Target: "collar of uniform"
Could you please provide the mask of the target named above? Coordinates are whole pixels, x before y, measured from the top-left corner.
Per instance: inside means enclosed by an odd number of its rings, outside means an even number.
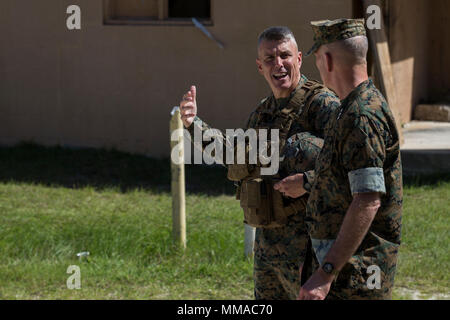
[[[350,103],[356,99],[356,97],[360,95],[362,91],[366,90],[367,88],[374,87],[373,82],[370,78],[368,80],[364,81],[358,85],[355,89],[353,89],[350,93],[345,99],[341,101],[341,104],[340,109],[338,113],[337,120],[339,120],[341,116]]]
[[[359,94],[360,96],[361,91],[363,91],[370,87],[372,87],[374,86],[372,80],[369,78],[368,80],[364,81],[358,85],[355,89],[353,89],[347,97],[343,100],[342,99],[341,105],[345,105],[351,101],[353,101]]]
[[[300,88],[308,81],[307,77],[302,74],[298,84],[296,88],[293,90],[288,98],[284,98],[274,99],[275,103],[276,109],[280,110],[287,106],[287,105],[292,97],[295,95],[296,91]]]

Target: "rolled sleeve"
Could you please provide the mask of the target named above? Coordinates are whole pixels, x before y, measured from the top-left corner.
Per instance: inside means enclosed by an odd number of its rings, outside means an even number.
[[[352,194],[359,193],[366,193],[375,192],[386,193],[384,174],[382,168],[364,168],[362,169],[355,170],[348,173],[350,188]]]
[[[375,121],[364,116],[355,120],[353,128],[345,138],[342,148],[342,162],[349,180],[350,188],[352,194],[359,193],[364,193],[375,192],[386,193],[384,174],[385,146],[383,138],[376,127]]]

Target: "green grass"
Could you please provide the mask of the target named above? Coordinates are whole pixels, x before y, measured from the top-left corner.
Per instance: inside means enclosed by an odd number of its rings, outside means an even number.
[[[88,187],[77,190],[20,184],[0,184],[0,208],[1,214],[0,250],[6,254],[0,263],[0,281],[2,298],[97,298],[156,299],[189,298],[196,299],[225,298],[251,298],[251,263],[243,258],[243,231],[238,205],[228,197],[189,196],[187,200],[188,249],[184,253],[171,246],[171,197],[165,193],[153,195],[145,191],[130,191],[124,194],[114,189],[98,191]],[[82,289],[71,291],[66,288],[67,270],[68,265],[79,265],[81,270]],[[90,251],[89,261],[79,261],[75,255],[82,251]]]
[[[430,298],[434,296],[450,299],[450,282],[449,278],[450,262],[449,248],[450,244],[450,183],[445,177],[434,177],[415,181],[410,178],[404,189],[404,206],[402,235],[403,239],[400,251],[396,282],[397,291],[395,296],[399,298],[406,297],[411,298],[413,292],[420,292],[423,298]]]
[[[113,151],[91,150],[73,150],[22,145],[14,148],[0,148],[0,299],[253,299],[252,261],[243,257],[244,231],[239,203],[233,198],[233,185],[225,179],[225,170],[218,167],[186,166],[187,196],[187,248],[184,252],[171,244],[171,224],[170,169],[168,160],[157,160]],[[449,218],[450,178],[445,176],[405,180],[403,243],[401,247],[394,295],[395,299],[407,299],[418,290],[426,299],[436,294],[449,294]],[[69,275],[65,272],[70,265],[79,265],[81,272],[81,290],[69,290],[65,284]],[[78,260],[76,253],[89,250],[89,260]]]

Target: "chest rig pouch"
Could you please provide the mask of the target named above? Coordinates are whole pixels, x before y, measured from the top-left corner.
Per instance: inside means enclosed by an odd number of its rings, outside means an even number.
[[[279,174],[272,176],[260,176],[260,166],[238,165],[232,165],[229,169],[228,178],[238,182],[237,197],[244,212],[244,222],[252,227],[265,228],[274,228],[286,225],[289,217],[298,212],[306,207],[307,195],[296,199],[286,198],[278,191],[274,189],[274,184],[284,178],[283,174]],[[286,107],[280,110],[276,109],[273,95],[261,103],[256,110],[257,123],[254,129],[258,130],[263,129],[267,129],[269,133],[271,129],[279,129],[279,153],[282,157],[291,127],[294,122],[299,120],[299,115],[301,115],[305,107],[305,103],[315,90],[321,86],[318,82],[308,81],[298,88],[291,97]],[[290,135],[298,133],[294,132]]]

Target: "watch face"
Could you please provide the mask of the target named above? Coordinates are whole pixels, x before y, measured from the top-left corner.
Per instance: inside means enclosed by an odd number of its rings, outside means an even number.
[[[332,264],[330,263],[326,263],[323,265],[323,269],[326,273],[330,273],[332,272],[334,268]]]

